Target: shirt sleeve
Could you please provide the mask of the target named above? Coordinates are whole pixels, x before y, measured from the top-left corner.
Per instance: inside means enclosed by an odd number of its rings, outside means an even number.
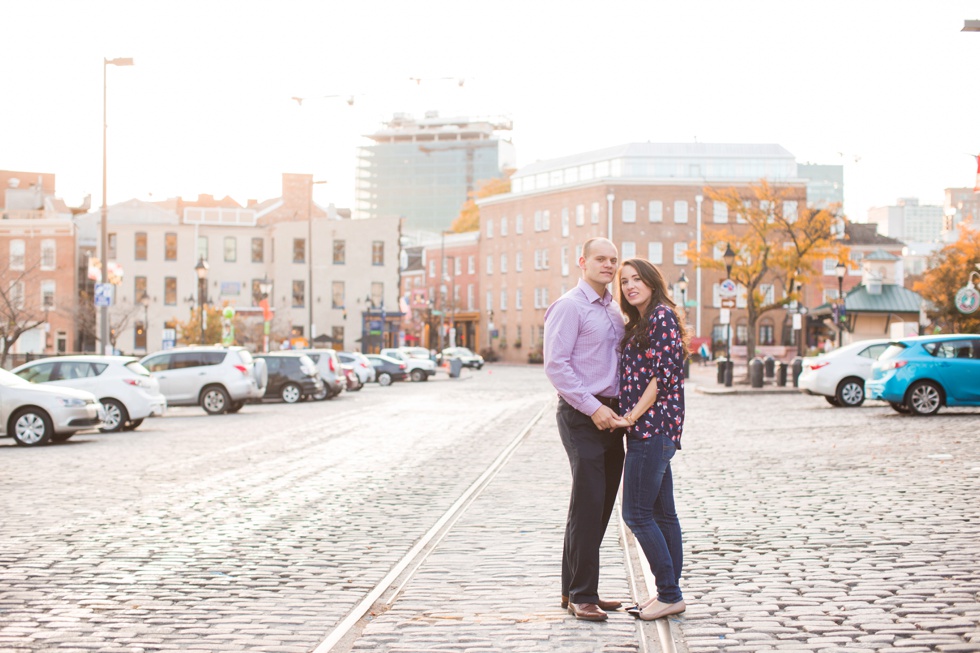
[[[663,367],[663,363],[672,356],[671,350],[676,347],[676,341],[679,335],[679,331],[675,315],[665,307],[661,307],[652,313],[649,328],[649,349],[648,353],[654,372],[658,371]]]
[[[601,405],[599,401],[588,392],[571,365],[571,356],[575,346],[579,329],[579,314],[573,302],[559,300],[550,306],[545,316],[544,355],[545,373],[563,399],[578,411],[590,416],[598,410]]]

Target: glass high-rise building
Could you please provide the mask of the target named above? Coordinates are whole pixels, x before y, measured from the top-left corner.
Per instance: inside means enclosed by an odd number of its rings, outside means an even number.
[[[406,220],[405,229],[438,232],[449,228],[467,199],[483,181],[503,177],[505,169],[514,167],[514,149],[511,142],[500,137],[497,133],[511,129],[511,121],[504,119],[441,118],[437,112],[428,112],[422,120],[398,113],[380,130],[367,136],[374,143],[359,149],[356,188],[356,217],[403,216]]]

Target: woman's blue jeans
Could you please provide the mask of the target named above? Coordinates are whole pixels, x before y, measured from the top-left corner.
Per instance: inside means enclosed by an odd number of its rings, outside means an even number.
[[[677,449],[670,438],[659,435],[644,439],[628,437],[623,486],[623,519],[633,533],[645,555],[656,580],[658,600],[664,603],[676,603],[683,599],[679,586],[683,560],[682,535],[674,504],[672,476],[670,462]]]

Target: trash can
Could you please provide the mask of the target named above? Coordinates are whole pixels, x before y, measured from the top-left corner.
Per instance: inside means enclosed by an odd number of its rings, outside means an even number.
[[[449,374],[450,378],[459,378],[461,371],[463,365],[461,360],[457,358],[454,358],[449,360]]]
[[[792,359],[791,363],[792,379],[792,383],[793,387],[799,387],[799,377],[802,371],[803,363],[801,357],[797,356]]]
[[[716,360],[717,366],[717,384],[725,384],[725,371],[726,367],[727,359],[723,357]]]
[[[749,361],[748,367],[750,384],[752,388],[763,388],[763,382],[764,364],[761,358],[755,357]]]
[[[775,360],[773,356],[769,355],[763,359],[764,366],[765,378],[772,379],[775,375]]]
[[[778,364],[777,369],[776,380],[777,386],[781,387],[785,387],[787,382],[787,373],[788,367],[787,363],[781,361]]]

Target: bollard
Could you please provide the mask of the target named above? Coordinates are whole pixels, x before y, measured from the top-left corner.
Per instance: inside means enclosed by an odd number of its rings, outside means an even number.
[[[731,361],[726,360],[724,366],[725,366],[724,373],[724,383],[726,387],[732,387],[733,383],[734,363]]]
[[[725,384],[725,372],[727,359],[723,357],[716,360],[717,366],[717,384]]]
[[[798,356],[793,358],[791,362],[792,376],[792,383],[793,387],[799,387],[799,377],[802,371],[803,365],[803,359]]]
[[[755,357],[750,360],[748,365],[750,385],[754,388],[763,388],[763,379],[764,365],[762,359]]]
[[[781,387],[785,387],[787,382],[787,370],[788,366],[786,362],[778,362],[776,380],[777,386]]]
[[[772,379],[775,375],[775,360],[773,356],[769,355],[763,360],[764,364],[765,378]]]
[[[683,371],[683,377],[686,379],[690,378],[690,357],[688,356],[684,358]]]

